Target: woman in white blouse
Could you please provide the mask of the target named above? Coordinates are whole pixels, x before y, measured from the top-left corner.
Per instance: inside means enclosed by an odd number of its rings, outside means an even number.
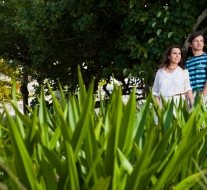
[[[160,94],[162,94],[166,101],[170,100],[173,98],[175,102],[179,103],[180,96],[180,94],[184,100],[186,96],[192,106],[194,101],[194,97],[192,91],[192,89],[190,85],[189,76],[188,70],[183,66],[183,54],[182,50],[179,46],[175,45],[173,45],[167,49],[167,51],[160,69],[157,71],[152,91],[159,106],[162,108],[162,105],[160,99]]]

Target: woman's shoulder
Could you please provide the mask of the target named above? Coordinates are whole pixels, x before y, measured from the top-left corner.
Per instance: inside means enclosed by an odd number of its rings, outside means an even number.
[[[157,70],[156,75],[161,75],[164,69],[162,68],[161,68]]]
[[[188,74],[188,69],[179,67],[179,70],[183,73]]]
[[[186,71],[188,69],[185,67],[178,66],[179,70]]]
[[[160,68],[156,71],[159,72],[163,72],[165,68],[166,67],[161,67],[163,68]]]

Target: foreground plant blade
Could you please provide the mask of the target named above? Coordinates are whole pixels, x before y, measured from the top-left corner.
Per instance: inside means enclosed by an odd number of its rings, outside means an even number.
[[[109,177],[106,179],[100,178],[96,184],[94,184],[94,186],[90,189],[93,190],[98,190],[96,189],[101,190],[108,190],[110,182],[110,177]]]
[[[175,190],[179,190],[188,189],[190,188],[203,177],[201,176],[207,173],[207,169],[204,170],[200,171],[200,172],[190,176],[186,178],[175,186],[173,189]]]
[[[197,146],[198,144],[206,134],[207,132],[207,128],[206,128],[203,130],[198,134],[194,135],[194,137],[188,141],[188,144],[184,143],[185,142],[185,138],[181,141],[180,145],[179,145],[177,150],[169,162],[164,170],[162,175],[158,180],[156,184],[150,189],[153,190],[154,190],[163,188],[163,184],[165,184],[166,180],[170,181],[171,180],[177,175],[181,168],[180,167],[181,165],[187,157],[188,156],[190,155]],[[194,117],[192,115],[191,119],[192,121]]]
[[[131,151],[133,144],[133,134],[135,126],[135,119],[136,109],[136,105],[135,98],[136,100],[135,93],[135,89],[133,89],[133,90],[127,103],[127,104],[124,109],[120,128],[119,137],[119,148],[128,158],[128,156]]]
[[[119,134],[121,121],[122,113],[122,109],[123,103],[121,99],[121,90],[120,88],[116,91],[118,95],[119,96],[115,99],[114,100],[114,104],[112,108],[111,108],[110,127],[109,136],[106,152],[105,158],[104,162],[106,170],[108,176],[112,176],[112,183],[110,188],[112,189],[116,189],[118,184],[117,178],[119,178],[119,169],[117,166],[117,151],[119,140]],[[115,98],[115,95],[114,97],[111,98]],[[119,110],[118,112],[116,111]]]
[[[8,127],[10,131],[11,139],[12,144],[14,148],[14,157],[18,173],[20,178],[23,182],[27,189],[35,189],[36,184],[37,180],[35,175],[33,166],[32,161],[29,155],[19,132],[17,128],[13,119],[9,114],[7,110],[5,110],[7,118]]]
[[[93,99],[92,101],[93,93],[92,95],[93,89],[93,85],[91,85],[88,92],[87,96],[85,97],[86,99],[83,105],[80,118],[78,123],[77,124],[74,132],[73,135],[71,142],[72,148],[73,146],[75,156],[75,160],[77,160],[79,149],[80,151],[81,144],[83,141],[88,130],[89,130],[88,127],[90,124],[90,114],[92,114],[93,109]]]
[[[66,151],[67,151],[66,155],[67,165],[69,173],[70,189],[73,190],[78,190],[80,189],[79,185],[79,181],[77,171],[77,167],[76,169],[74,154],[71,146],[66,140]]]
[[[126,105],[122,101],[122,89],[115,86],[111,95],[107,101],[101,101],[101,108],[97,115],[94,109],[95,101],[93,98],[93,81],[86,91],[80,71],[78,74],[79,82],[79,90],[77,95],[72,93],[66,98],[60,86],[60,92],[62,101],[58,101],[48,84],[52,99],[52,111],[48,110],[45,100],[44,89],[42,89],[39,103],[34,110],[30,110],[30,116],[22,114],[18,109],[16,103],[11,103],[16,113],[16,120],[10,116],[6,110],[5,111],[7,117],[4,121],[2,114],[0,118],[0,155],[5,164],[16,177],[15,179],[21,179],[22,184],[28,189],[36,189],[41,190],[48,189],[53,190],[80,189],[123,190],[134,189],[163,190],[172,188],[181,189],[191,188],[194,190],[201,189],[200,184],[204,183],[205,179],[207,164],[207,143],[206,136],[207,132],[206,121],[206,108],[198,102],[191,113],[180,104],[176,107],[173,102],[167,102],[163,101],[163,109],[160,110],[151,94],[147,97],[146,101],[140,109],[136,107],[136,99],[135,89],[131,92],[129,100]],[[0,182],[5,182],[9,189],[16,190],[18,187],[17,181],[10,179],[5,179],[0,174]],[[158,118],[158,123],[155,123],[154,116],[155,112]],[[202,176],[198,168],[203,171]]]

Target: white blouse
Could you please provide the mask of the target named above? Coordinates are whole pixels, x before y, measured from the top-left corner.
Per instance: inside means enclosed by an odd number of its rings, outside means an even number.
[[[168,97],[172,97],[175,95],[184,93],[188,91],[188,90],[192,90],[191,85],[190,87],[189,73],[187,69],[183,70],[182,68],[178,66],[172,73],[168,73],[162,68],[157,71],[154,83],[152,90],[153,95],[160,97],[160,94],[167,98]]]

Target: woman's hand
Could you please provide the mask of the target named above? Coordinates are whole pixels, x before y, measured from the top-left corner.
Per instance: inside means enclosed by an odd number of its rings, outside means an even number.
[[[160,99],[158,96],[154,96],[157,103],[160,108],[161,110],[162,108],[161,104]]]
[[[187,94],[187,98],[190,102],[191,108],[193,106],[194,102],[194,96],[192,90],[191,90],[187,91],[187,92],[186,96]]]

